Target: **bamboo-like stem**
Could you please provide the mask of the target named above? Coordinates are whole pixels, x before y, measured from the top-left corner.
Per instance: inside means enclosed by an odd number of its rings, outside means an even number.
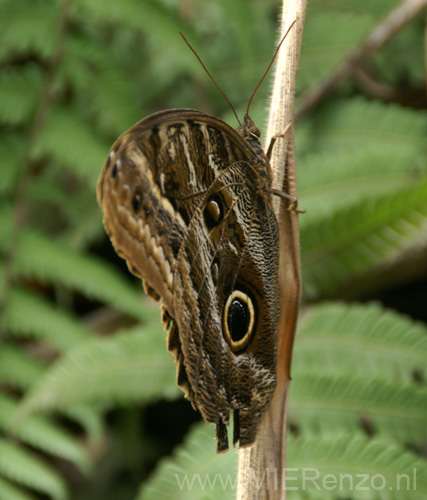
[[[237,500],[282,500],[286,498],[285,482],[286,434],[286,407],[287,395],[290,378],[290,363],[301,289],[298,214],[291,206],[293,202],[277,196],[274,201],[280,229],[280,265],[281,313],[278,330],[278,349],[277,386],[271,403],[259,428],[256,441],[251,447],[239,449],[239,461],[237,495]],[[293,120],[293,109],[296,74],[305,16],[306,0],[283,0],[281,27],[281,37],[285,34],[290,25],[296,20],[278,54],[266,138],[266,151],[272,137],[282,134]],[[274,145],[271,163],[274,175],[274,187],[297,199],[296,178],[296,169],[293,127],[284,137],[277,139]]]

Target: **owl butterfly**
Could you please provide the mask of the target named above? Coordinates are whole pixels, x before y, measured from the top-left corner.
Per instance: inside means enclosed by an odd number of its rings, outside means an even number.
[[[279,314],[279,296],[278,273],[279,248],[278,225],[272,207],[272,171],[259,139],[260,132],[247,113],[242,124],[235,130],[218,118],[190,109],[171,109],[146,117],[121,136],[112,147],[98,182],[98,200],[104,215],[104,225],[117,253],[126,260],[131,273],[142,278],[147,294],[156,300],[161,299],[162,321],[167,333],[167,346],[177,363],[177,384],[207,421],[216,423],[217,452],[228,450],[227,428],[232,410],[234,414],[233,442],[246,447],[254,442],[258,425],[274,391],[276,378],[276,331]]]

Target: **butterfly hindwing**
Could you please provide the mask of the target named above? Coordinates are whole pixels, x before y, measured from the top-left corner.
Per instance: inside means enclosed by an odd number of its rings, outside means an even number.
[[[188,379],[194,392],[193,399],[207,421],[227,425],[230,411],[238,411],[239,425],[234,418],[235,438],[243,445],[251,444],[255,437],[256,428],[275,387],[276,327],[279,312],[274,300],[278,289],[277,276],[277,224],[273,213],[259,192],[255,173],[246,162],[238,162],[222,172],[207,192],[193,216],[178,257],[174,278],[174,307]],[[229,319],[231,306],[226,303],[234,296],[238,309],[250,302],[246,312],[254,317],[251,331],[247,331],[250,321],[237,310],[238,323]],[[215,225],[208,211],[209,203],[215,203],[220,214]],[[232,334],[226,336],[225,330]]]

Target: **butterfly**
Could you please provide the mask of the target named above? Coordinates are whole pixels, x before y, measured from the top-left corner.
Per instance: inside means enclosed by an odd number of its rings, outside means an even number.
[[[153,114],[141,120],[121,136],[112,146],[98,182],[98,200],[104,215],[104,225],[117,253],[125,259],[131,272],[142,279],[148,296],[161,301],[162,321],[167,333],[167,346],[177,363],[177,384],[206,421],[216,423],[217,452],[228,450],[227,426],[233,411],[233,443],[248,446],[254,442],[258,426],[274,392],[276,380],[276,333],[280,310],[278,277],[279,255],[278,225],[272,206],[272,174],[269,162],[270,147],[266,156],[260,142],[260,132],[247,112],[242,123],[236,130],[218,118],[193,109],[173,109]]]

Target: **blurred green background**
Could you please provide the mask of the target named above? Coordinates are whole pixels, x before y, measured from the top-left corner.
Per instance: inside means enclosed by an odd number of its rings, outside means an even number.
[[[175,386],[175,365],[167,351],[158,306],[144,297],[139,281],[131,276],[124,262],[116,256],[103,229],[101,212],[96,201],[96,182],[112,142],[136,121],[163,108],[190,107],[216,115],[237,127],[231,110],[177,33],[182,30],[242,117],[252,92],[269,63],[277,43],[279,2],[270,0],[120,0],[0,0],[0,8],[0,376],[0,499],[81,499],[234,498],[233,484],[182,484],[183,477],[235,476],[237,452],[215,456],[214,426],[194,422],[201,419]],[[424,11],[410,21],[347,80],[296,123],[300,207],[308,211],[300,216],[303,277],[303,306],[296,343],[290,404],[289,467],[315,467],[321,476],[340,472],[385,474],[387,487],[365,491],[301,489],[301,477],[288,498],[421,499],[427,497],[427,401],[426,378],[427,340],[427,201],[425,19]],[[296,110],[303,108],[308,90],[320,84],[399,2],[392,0],[312,0],[308,7],[296,92]],[[270,87],[266,80],[253,101],[251,115],[261,130],[266,122]],[[396,490],[396,476],[417,469],[417,488]]]

